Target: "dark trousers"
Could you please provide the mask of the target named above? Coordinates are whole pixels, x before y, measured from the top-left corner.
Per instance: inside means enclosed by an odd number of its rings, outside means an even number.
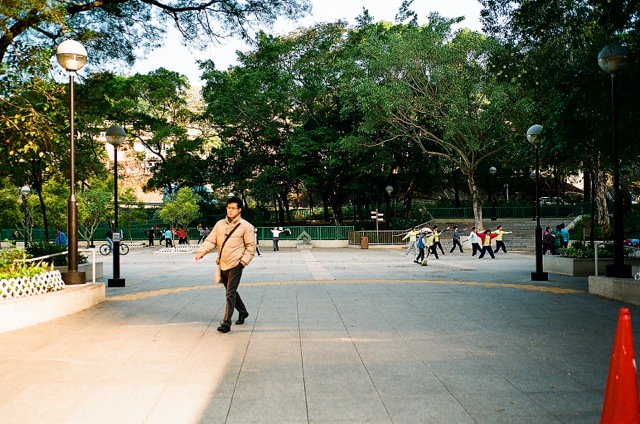
[[[433,246],[434,252],[438,247],[443,255],[445,253],[441,244],[440,241],[436,241],[438,242],[434,242]]]
[[[149,246],[154,246],[154,237],[149,237]]]
[[[504,253],[507,253],[506,247],[503,241],[497,240],[496,243],[496,248],[495,253],[496,253],[502,249]]]
[[[420,262],[424,259],[425,253],[425,248],[421,247],[418,247],[419,253],[415,260],[416,262]]]
[[[438,258],[439,260],[438,252],[437,254],[436,244],[434,244],[428,248],[427,258],[429,255],[430,254],[434,254],[437,260]]]
[[[491,258],[495,258],[495,256],[493,250],[491,246],[483,246],[482,249],[479,259],[482,259],[484,256],[487,251],[491,257]]]
[[[453,246],[450,251],[451,254],[455,249],[457,247],[458,247],[460,252],[463,253],[462,245],[461,245],[459,240],[457,239],[453,239]]]
[[[244,268],[242,264],[238,264],[237,266],[228,270],[221,270],[221,282],[224,286],[226,290],[226,303],[225,312],[222,324],[230,326],[233,314],[236,308],[240,314],[248,312],[237,290],[241,279],[243,268]]]
[[[479,244],[480,243],[472,243],[472,256],[474,256],[478,253],[480,253],[482,249],[481,248]]]
[[[279,251],[279,247],[278,245],[279,239],[277,238],[273,238],[273,250],[275,251]]]

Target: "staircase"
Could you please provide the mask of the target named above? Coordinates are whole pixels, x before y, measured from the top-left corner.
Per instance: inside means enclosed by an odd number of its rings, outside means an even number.
[[[491,221],[488,217],[482,220],[485,227],[494,231],[498,225],[502,225],[504,231],[513,233],[502,236],[508,250],[527,252],[535,252],[535,232],[536,222],[530,218],[514,219],[500,219],[496,221]],[[462,241],[467,240],[471,226],[475,225],[473,220],[438,219],[436,222],[440,230],[456,225],[461,229],[468,229],[460,232]],[[548,226],[552,228],[564,222],[567,227],[573,220],[573,218],[550,218],[546,217],[541,219],[540,225],[543,231]],[[451,246],[450,231],[443,234],[443,246]]]

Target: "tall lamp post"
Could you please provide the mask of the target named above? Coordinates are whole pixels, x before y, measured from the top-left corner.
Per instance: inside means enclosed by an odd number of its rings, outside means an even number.
[[[490,188],[490,195],[492,203],[491,214],[491,221],[496,221],[497,219],[496,213],[495,194],[493,186],[491,183]],[[493,166],[492,165],[489,169],[490,175],[491,173],[492,181],[497,171],[497,169]]]
[[[622,194],[620,188],[619,144],[618,135],[617,110],[617,75],[619,71],[625,64],[628,54],[627,50],[624,46],[617,44],[613,44],[603,48],[598,55],[598,64],[604,71],[609,73],[611,77],[611,106],[612,124],[614,173],[613,226],[613,263],[606,266],[606,276],[617,278],[631,278],[631,265],[624,265],[624,234]]]
[[[393,191],[393,187],[391,185],[387,185],[385,189],[389,197],[389,205],[391,208],[392,202],[391,195]],[[389,210],[388,213],[388,221],[389,225],[391,224],[392,216],[391,210]]]
[[[27,202],[27,198],[31,192],[30,186],[22,186],[20,191],[22,198],[23,211],[24,227],[24,247],[26,248],[28,244],[28,236],[29,232],[28,228],[30,224],[30,220],[28,216],[29,212]]]
[[[78,236],[77,203],[75,195],[75,157],[74,134],[74,74],[85,65],[87,58],[87,51],[81,44],[73,40],[66,40],[58,45],[56,53],[57,60],[62,67],[69,72],[70,84],[70,196],[68,202],[68,265],[67,272],[62,272],[62,279],[67,284],[84,284],[86,281],[86,272],[78,272]]]
[[[542,230],[540,222],[540,208],[539,185],[540,176],[539,169],[539,144],[543,127],[536,124],[529,128],[526,135],[527,139],[535,148],[535,214],[536,218],[535,239],[535,243],[536,271],[531,273],[531,281],[548,281],[548,274],[543,271],[542,244]]]
[[[125,279],[120,277],[120,233],[118,229],[118,213],[119,209],[118,204],[118,174],[117,165],[118,147],[125,141],[126,133],[124,129],[116,125],[113,125],[107,129],[105,134],[108,143],[112,145],[114,149],[114,212],[113,245],[113,278],[108,280],[108,287],[125,287]]]

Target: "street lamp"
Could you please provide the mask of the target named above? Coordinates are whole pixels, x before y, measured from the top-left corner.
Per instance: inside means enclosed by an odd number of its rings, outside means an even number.
[[[386,186],[385,190],[387,193],[389,197],[389,210],[391,207],[391,195],[393,191],[393,187],[391,185],[387,185],[389,186]],[[392,211],[388,210],[388,222],[390,225],[391,221],[391,212]]]
[[[23,217],[24,219],[24,247],[26,248],[28,244],[28,236],[29,232],[28,229],[30,222],[28,215],[29,212],[27,202],[27,198],[31,192],[30,186],[22,186],[20,191],[22,198],[22,203],[24,211]]]
[[[116,125],[113,125],[107,129],[105,135],[108,143],[112,145],[114,149],[114,225],[112,238],[113,244],[113,278],[108,280],[108,287],[125,287],[125,279],[120,277],[120,233],[118,230],[118,174],[117,165],[118,147],[125,141],[126,133],[124,129]]]
[[[56,56],[59,63],[63,68],[69,72],[70,82],[70,196],[68,202],[68,263],[67,272],[62,273],[63,281],[67,284],[84,284],[86,281],[86,272],[78,272],[78,235],[77,204],[75,194],[75,158],[74,135],[74,78],[75,72],[79,70],[85,65],[87,58],[87,51],[81,44],[73,40],[66,40],[58,45],[56,52]]]
[[[539,169],[539,145],[543,128],[542,126],[536,124],[529,128],[526,135],[527,139],[535,148],[535,215],[536,219],[535,240],[536,271],[531,273],[531,281],[548,281],[548,274],[543,271],[542,244],[542,230],[540,222],[540,208],[539,185],[540,176]]]
[[[491,185],[490,183],[490,195],[492,203],[491,214],[491,221],[497,221],[496,212],[495,195],[493,186],[493,182]],[[493,178],[497,171],[497,169],[493,166],[489,167],[489,171],[492,177],[491,180],[495,179]]]
[[[616,78],[618,71],[625,65],[628,54],[627,49],[621,45],[617,44],[613,44],[603,48],[598,55],[598,64],[604,71],[609,73],[611,77],[611,106],[613,145],[614,176],[613,223],[613,263],[606,266],[606,276],[617,278],[631,278],[631,265],[624,265],[624,235],[622,194],[620,190],[620,175],[618,130],[617,117],[617,80]]]

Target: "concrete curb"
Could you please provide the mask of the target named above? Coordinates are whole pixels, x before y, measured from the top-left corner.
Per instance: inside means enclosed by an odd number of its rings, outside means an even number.
[[[105,285],[100,283],[89,283],[85,284],[66,286],[62,290],[45,294],[0,301],[0,333],[30,326],[73,314],[101,303],[105,300]]]

